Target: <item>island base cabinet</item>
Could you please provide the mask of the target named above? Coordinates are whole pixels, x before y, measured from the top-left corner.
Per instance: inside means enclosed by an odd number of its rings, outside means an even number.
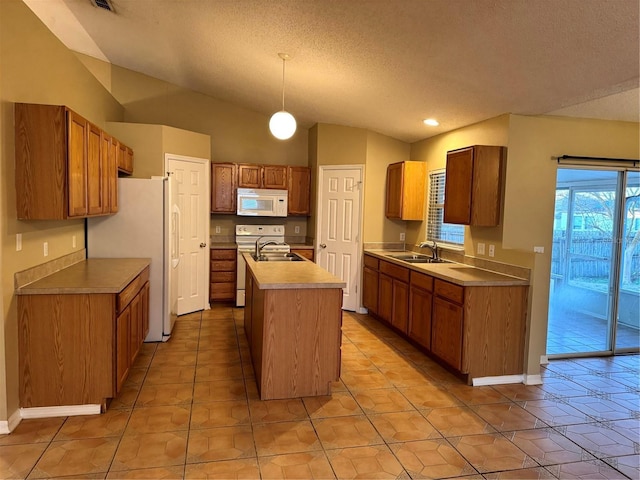
[[[254,282],[251,297],[251,354],[261,400],[330,395],[332,382],[339,380],[341,359],[342,289],[329,288],[313,289],[257,289]]]

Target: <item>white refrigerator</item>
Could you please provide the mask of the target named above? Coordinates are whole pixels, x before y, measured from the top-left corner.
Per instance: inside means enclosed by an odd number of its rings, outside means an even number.
[[[174,179],[170,177],[153,177],[149,179],[123,178],[118,179],[118,212],[114,215],[87,219],[87,254],[89,258],[150,258],[149,333],[145,341],[150,342],[168,340],[177,316],[179,245],[180,212],[174,197],[177,192],[177,186]]]

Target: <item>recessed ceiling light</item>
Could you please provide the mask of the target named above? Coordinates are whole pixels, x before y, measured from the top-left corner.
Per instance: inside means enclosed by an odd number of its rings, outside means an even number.
[[[423,121],[424,124],[430,126],[439,126],[439,122],[437,120],[430,118],[428,119],[423,120]]]

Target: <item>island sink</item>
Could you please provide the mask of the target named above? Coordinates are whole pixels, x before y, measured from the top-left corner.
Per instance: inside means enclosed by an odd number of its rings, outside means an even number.
[[[402,254],[391,254],[387,255],[388,257],[399,260],[409,263],[450,263],[449,261],[438,258],[435,259],[427,255],[419,254],[404,253]]]
[[[295,253],[286,253],[281,252],[277,253],[263,253],[256,257],[255,253],[251,255],[254,260],[258,262],[292,262],[305,261],[305,259],[299,255]]]

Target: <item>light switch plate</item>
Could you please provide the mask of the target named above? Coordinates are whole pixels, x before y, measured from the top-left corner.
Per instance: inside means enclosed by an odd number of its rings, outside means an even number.
[[[488,253],[489,257],[494,257],[495,255],[495,245],[491,244],[489,246]]]
[[[44,242],[43,245],[43,253],[45,257],[48,256],[49,253],[48,242]]]
[[[216,234],[220,234],[221,230],[220,226],[215,226],[215,232]]]
[[[16,236],[16,251],[21,251],[22,249],[22,235],[21,233],[17,233]]]
[[[544,247],[542,246],[534,246],[534,253],[544,253]]]
[[[477,254],[480,255],[484,255],[485,253],[485,244],[483,243],[478,243],[477,246]]]
[[[295,226],[294,230],[296,234],[299,234],[300,232],[300,228],[299,226]]]
[[[400,241],[405,241],[405,233],[400,233],[400,237],[399,235]]]

